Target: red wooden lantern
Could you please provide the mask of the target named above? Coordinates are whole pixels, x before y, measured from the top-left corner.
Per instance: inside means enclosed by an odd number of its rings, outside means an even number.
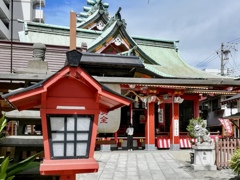
[[[35,107],[40,105],[40,111],[42,124],[42,128],[45,158],[40,166],[40,173],[43,175],[60,175],[62,179],[75,179],[75,173],[85,173],[98,171],[98,164],[93,157],[97,131],[98,119],[100,111],[107,112],[126,105],[130,104],[131,100],[121,95],[116,93],[99,83],[87,73],[79,67],[79,64],[82,54],[75,50],[67,52],[68,65],[63,68],[52,76],[44,81],[37,84],[21,90],[2,95],[2,97],[19,110],[23,110]]]

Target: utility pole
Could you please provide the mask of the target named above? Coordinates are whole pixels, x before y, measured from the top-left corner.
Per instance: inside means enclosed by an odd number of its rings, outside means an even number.
[[[224,45],[222,42],[221,47],[220,57],[221,59],[221,76],[224,76],[224,70],[223,57],[223,49]]]
[[[41,5],[41,1],[43,0],[40,0],[40,14],[39,23],[41,23],[42,14],[41,10],[42,11]]]
[[[228,55],[230,52],[230,50],[226,49],[224,49],[224,45],[222,42],[221,47],[221,51],[220,55],[221,61],[221,76],[222,76],[226,75],[224,73],[224,67],[226,63],[226,61],[228,61],[229,60]]]

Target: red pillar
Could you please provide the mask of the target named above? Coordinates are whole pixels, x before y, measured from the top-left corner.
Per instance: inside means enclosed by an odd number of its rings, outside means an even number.
[[[198,118],[199,116],[199,96],[196,96],[195,100],[194,98],[194,118]]]
[[[178,150],[180,149],[179,132],[179,104],[173,102],[172,105],[172,113],[173,113],[170,129],[170,149],[173,150]]]
[[[155,120],[154,113],[154,104],[156,103],[150,102],[152,103],[148,103],[147,116],[147,120],[145,124],[145,150],[155,150],[155,123],[154,118]]]

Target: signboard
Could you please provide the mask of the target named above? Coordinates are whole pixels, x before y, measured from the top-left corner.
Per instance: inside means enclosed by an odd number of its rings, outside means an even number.
[[[174,136],[179,136],[179,120],[176,120],[175,118],[174,123],[174,133],[173,131]]]
[[[163,123],[163,109],[159,109],[158,115],[158,119],[159,123]]]

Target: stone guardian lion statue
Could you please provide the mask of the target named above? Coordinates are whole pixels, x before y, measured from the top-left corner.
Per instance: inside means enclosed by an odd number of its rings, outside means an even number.
[[[203,123],[205,122],[200,123],[202,124],[194,123],[194,134],[197,140],[197,144],[199,143],[203,144],[201,143],[207,142],[211,144],[212,143],[212,139],[210,138],[210,134],[206,128],[204,128],[204,124]]]

